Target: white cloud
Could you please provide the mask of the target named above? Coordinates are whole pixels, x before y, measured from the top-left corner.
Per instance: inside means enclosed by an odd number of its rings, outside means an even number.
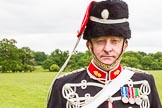
[[[24,1],[18,0],[1,0],[0,9],[0,39],[7,37],[16,39],[18,42],[17,44],[19,47],[28,46],[32,49],[38,51],[44,51],[49,53],[57,48],[64,50],[71,50],[73,47],[77,38],[76,39],[76,34],[77,30],[79,30],[82,19],[86,10],[87,6],[90,1],[88,0],[22,0]],[[128,50],[139,50],[151,52],[154,48],[156,52],[157,51],[161,51],[162,43],[162,13],[162,5],[161,7],[162,1],[160,0],[124,0],[128,2],[130,12],[130,24],[132,31],[132,38],[129,43],[130,43]],[[86,50],[85,41],[82,40],[77,49],[82,50]]]

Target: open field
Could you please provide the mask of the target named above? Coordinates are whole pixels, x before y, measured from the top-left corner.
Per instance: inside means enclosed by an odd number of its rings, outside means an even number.
[[[0,108],[45,108],[46,106],[46,99],[48,92],[49,87],[56,73],[54,72],[35,72],[31,73],[0,73]],[[162,79],[160,78],[162,75],[162,71],[150,71],[150,73],[154,75],[159,93],[161,99],[162,101],[162,83],[161,85]]]
[[[0,108],[45,108],[46,106],[46,99],[49,87],[55,74],[56,73],[48,72],[34,72],[32,73],[1,73],[0,76]]]
[[[149,73],[150,73],[154,76],[156,85],[158,90],[158,91],[161,101],[162,104],[162,70],[158,71],[149,71]]]

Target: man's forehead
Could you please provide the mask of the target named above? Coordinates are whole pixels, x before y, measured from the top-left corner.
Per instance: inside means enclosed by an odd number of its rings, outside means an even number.
[[[92,40],[101,39],[114,38],[124,39],[124,37],[122,36],[116,36],[108,35],[106,36],[100,36],[92,38],[91,37]]]

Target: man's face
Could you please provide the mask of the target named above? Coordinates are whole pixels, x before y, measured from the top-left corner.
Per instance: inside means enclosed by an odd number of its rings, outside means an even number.
[[[93,38],[91,39],[92,45],[93,50],[94,54],[97,58],[99,60],[103,63],[105,64],[109,64],[109,65],[113,63],[114,63],[121,53],[124,39],[123,37],[109,36],[99,36],[101,37]],[[125,43],[124,50],[126,49],[127,45],[127,43]]]

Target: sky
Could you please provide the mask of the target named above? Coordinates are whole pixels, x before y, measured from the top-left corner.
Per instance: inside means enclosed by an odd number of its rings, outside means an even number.
[[[67,50],[72,50],[77,40],[77,32],[80,28],[81,23],[85,13],[87,6],[90,2],[90,0],[0,0],[0,41],[4,38],[15,39],[17,42],[16,46],[20,48],[23,47],[28,47],[32,50],[37,51],[42,51],[49,54],[56,49]],[[140,51],[151,53],[153,53],[158,51],[162,51],[162,4],[162,0],[124,0],[128,3],[129,9],[129,19],[130,25],[132,32],[132,37],[129,41],[129,45],[127,50]],[[85,40],[81,39],[80,43],[76,50],[83,51],[87,50],[85,43]]]

